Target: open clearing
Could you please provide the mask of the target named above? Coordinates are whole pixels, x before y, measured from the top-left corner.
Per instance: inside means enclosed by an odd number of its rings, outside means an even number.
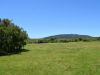
[[[72,42],[70,43],[56,43],[38,44],[29,44],[25,46],[25,50],[26,49],[30,51],[22,52],[21,54],[17,54],[8,56],[1,56],[0,59],[0,75],[100,75],[100,42]]]

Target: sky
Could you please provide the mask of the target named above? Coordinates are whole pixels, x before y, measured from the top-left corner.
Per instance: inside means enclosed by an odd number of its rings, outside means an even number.
[[[100,0],[0,0],[0,18],[7,18],[11,20],[12,20],[12,22],[21,27],[25,30],[26,30],[30,38],[40,38],[49,36],[53,35],[62,34],[78,34],[87,35],[96,36],[100,36]]]

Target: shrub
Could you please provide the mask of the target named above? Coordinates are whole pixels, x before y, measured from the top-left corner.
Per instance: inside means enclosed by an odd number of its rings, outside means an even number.
[[[21,51],[22,47],[26,44],[25,40],[26,40],[28,35],[26,33],[23,29],[18,26],[17,26],[8,19],[0,19],[0,55],[13,53]]]

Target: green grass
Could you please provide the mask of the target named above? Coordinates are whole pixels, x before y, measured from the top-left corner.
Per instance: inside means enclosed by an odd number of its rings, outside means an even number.
[[[20,53],[22,54],[18,54],[7,56],[1,56],[0,59],[0,75],[100,75],[100,42],[74,42],[70,43],[58,43],[40,44],[29,44],[25,46],[25,50],[26,49],[30,51],[24,52]]]

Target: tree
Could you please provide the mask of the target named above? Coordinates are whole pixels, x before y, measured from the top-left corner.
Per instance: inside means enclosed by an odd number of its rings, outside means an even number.
[[[100,41],[100,37],[98,37],[97,40]]]
[[[26,40],[28,36],[26,32],[27,31],[25,31],[21,28],[13,23],[8,19],[0,19],[0,55],[7,54],[9,54],[21,51],[22,47],[26,44],[25,40]]]

